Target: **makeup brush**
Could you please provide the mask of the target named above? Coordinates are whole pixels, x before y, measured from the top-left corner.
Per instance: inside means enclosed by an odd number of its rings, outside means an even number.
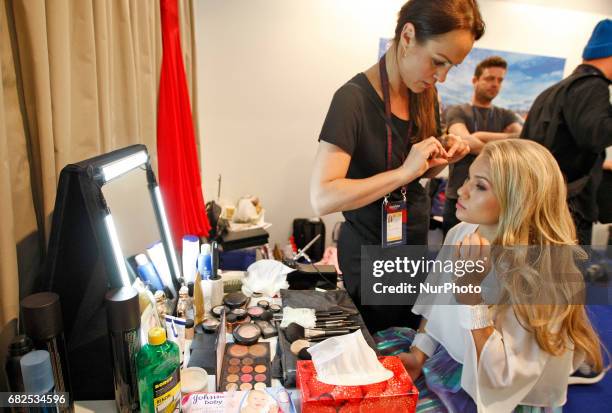
[[[338,328],[343,328],[351,326],[357,326],[353,323],[348,321],[334,321],[332,322],[316,322],[314,328],[323,328],[327,327]]]
[[[316,321],[341,321],[348,320],[349,316],[347,315],[340,315],[338,316],[314,317]],[[283,319],[282,314],[280,315],[274,315],[274,320],[276,320],[280,321]]]
[[[348,329],[326,330],[328,329],[306,329],[298,324],[292,322],[285,330],[285,335],[288,340],[292,343],[299,339],[310,339],[324,337],[322,338],[328,337],[347,334],[352,331]]]

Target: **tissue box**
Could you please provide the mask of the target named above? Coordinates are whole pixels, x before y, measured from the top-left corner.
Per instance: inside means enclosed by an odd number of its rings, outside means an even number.
[[[394,356],[378,357],[384,367],[393,372],[394,376],[385,382],[359,386],[338,386],[326,384],[318,381],[316,371],[311,361],[297,361],[297,385],[301,392],[302,404],[302,413],[320,413],[324,412],[355,413],[366,411],[370,413],[415,412],[418,395],[418,391],[404,367],[399,358]]]

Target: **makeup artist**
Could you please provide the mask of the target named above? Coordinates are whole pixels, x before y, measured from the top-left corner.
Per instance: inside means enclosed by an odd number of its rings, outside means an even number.
[[[342,228],[338,244],[339,265],[344,275],[345,287],[360,311],[371,334],[394,325],[418,328],[419,321],[408,306],[362,306],[360,296],[361,245],[426,245],[431,202],[418,179],[437,175],[447,164],[457,162],[469,152],[469,147],[458,137],[449,134],[445,139],[440,139],[439,116],[435,83],[444,81],[450,68],[461,62],[484,32],[484,24],[475,0],[409,0],[400,10],[393,43],[378,63],[354,77],[336,91],[322,128],[311,183],[310,197],[315,212],[319,215],[342,211],[346,221]]]

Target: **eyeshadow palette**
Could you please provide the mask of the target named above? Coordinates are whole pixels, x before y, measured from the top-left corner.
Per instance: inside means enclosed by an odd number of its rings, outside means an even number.
[[[263,389],[271,386],[270,349],[269,343],[265,342],[248,346],[237,344],[228,344],[226,345],[221,378],[219,385],[218,391],[245,391],[253,389]]]

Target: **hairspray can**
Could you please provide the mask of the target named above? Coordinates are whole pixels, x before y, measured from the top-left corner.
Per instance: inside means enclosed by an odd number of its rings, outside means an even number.
[[[131,287],[123,287],[108,292],[105,296],[108,322],[109,334],[111,345],[115,394],[115,399],[118,411],[122,413],[139,411],[139,401],[136,365],[136,355],[140,349],[140,312],[138,294],[136,290]]]

